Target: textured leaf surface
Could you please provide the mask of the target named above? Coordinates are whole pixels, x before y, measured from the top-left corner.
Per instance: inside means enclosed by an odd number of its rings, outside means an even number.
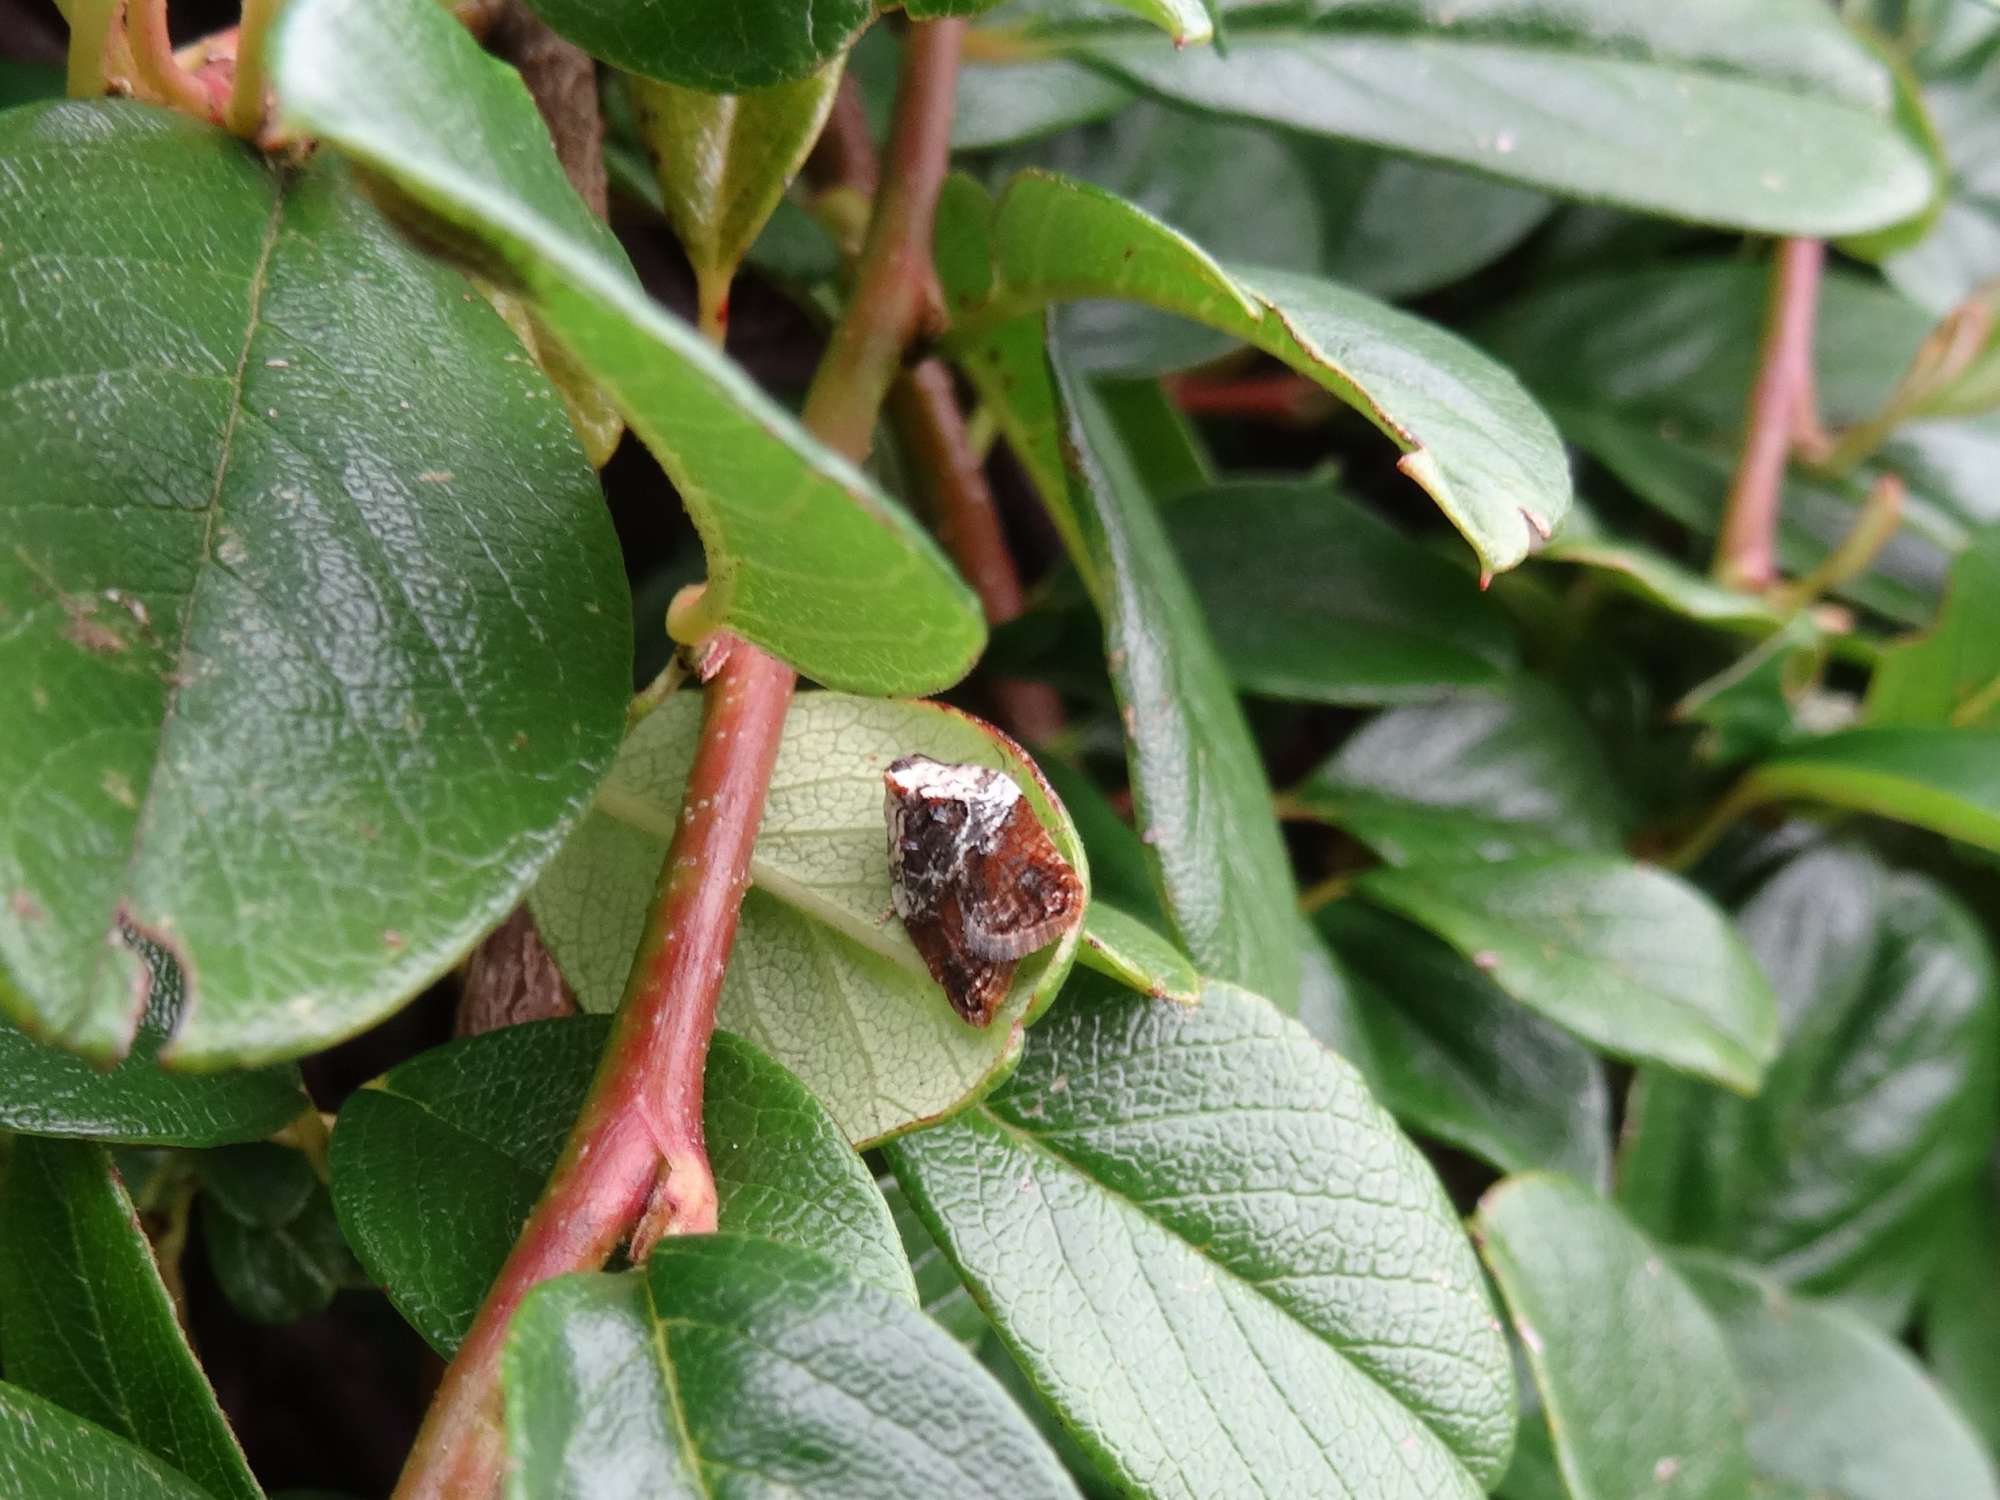
[[[1660,1061],[1746,1091],[1754,1090],[1777,1048],[1777,1012],[1768,982],[1724,915],[1692,887],[1661,871],[1608,857],[1576,855],[1371,871],[1357,881],[1361,893],[1437,933],[1521,1002],[1616,1055]]]
[[[106,1060],[124,1054],[145,1004],[146,965],[124,934],[147,933],[178,956],[190,990],[170,1059],[210,1067],[300,1053],[360,1029],[424,986],[515,902],[608,765],[627,688],[626,605],[613,533],[557,399],[503,325],[456,279],[403,247],[328,161],[282,180],[223,133],[132,103],[31,105],[0,120],[0,251],[18,310],[0,347],[0,449],[18,456],[0,506],[8,535],[0,592],[17,610],[0,645],[0,674],[19,696],[0,766],[13,800],[0,843],[0,999],[38,1034]]]
[[[1931,829],[1988,849],[2000,849],[2000,730],[1959,730],[1935,728],[1860,728],[1798,743],[1754,768],[1742,793],[1746,800],[1807,799],[1866,812]]]
[[[882,774],[892,760],[909,753],[1000,768],[1013,778],[1063,854],[1082,870],[1083,855],[1065,816],[1020,748],[980,722],[935,704],[886,702],[822,693],[801,695],[789,712],[751,867],[751,881],[724,986],[719,1019],[796,1073],[856,1142],[871,1142],[953,1110],[1001,1077],[1018,1048],[1018,1032],[1054,997],[1076,948],[1077,929],[1019,965],[1010,996],[991,1027],[975,1029],[956,1018],[891,909]],[[531,900],[542,933],[586,1010],[615,1009],[655,888],[698,735],[699,696],[671,698],[630,736],[594,811],[539,884]]]
[[[723,6],[700,0],[534,0],[533,8],[553,29],[595,56],[627,72],[722,95],[802,79],[842,53],[874,18],[873,0],[734,0]]]
[[[1524,0],[1457,6],[1438,0],[1397,0],[1377,5],[1309,0],[1301,5],[1233,6],[1226,50],[1180,55],[1145,35],[1088,30],[1070,34],[1068,51],[1094,60],[1128,82],[1192,106],[1441,159],[1571,197],[1610,201],[1651,213],[1776,233],[1834,235],[1884,228],[1923,212],[1935,188],[1921,148],[1896,129],[1890,76],[1824,7],[1807,0],[1712,0],[1669,6],[1626,0],[1554,8]]]
[[[1158,1496],[1354,1494],[1376,1497],[1475,1495],[1504,1468],[1513,1427],[1513,1389],[1505,1351],[1462,1230],[1429,1167],[1370,1097],[1355,1072],[1254,995],[1211,981],[1194,1011],[1120,995],[1103,984],[1074,986],[1063,1007],[1031,1035],[1027,1055],[1009,1085],[950,1123],[897,1141],[888,1151],[898,1178],[1030,1377],[1090,1453],[1126,1489]]]
[[[607,1018],[581,1017],[506,1028],[430,1051],[398,1067],[348,1101],[332,1138],[335,1207],[363,1264],[404,1315],[441,1354],[454,1350],[538,1196],[581,1107],[610,1026]],[[742,1040],[723,1031],[710,1048],[703,1113],[724,1230],[797,1244],[826,1255],[861,1279],[912,1299],[911,1281],[886,1210],[866,1170],[822,1108],[790,1075]]]
[[[1742,910],[1738,929],[1775,986],[1784,1039],[1757,1099],[1741,1100],[1684,1079],[1647,1074],[1634,1104],[1620,1193],[1647,1228],[1673,1242],[1699,1244],[1746,1257],[1811,1290],[1865,1290],[1906,1308],[1933,1259],[1935,1217],[1985,1166],[1993,1134],[1993,1095],[2000,1058],[2000,1000],[1988,945],[1969,914],[1939,886],[1919,875],[1888,872],[1864,852],[1825,847],[1798,857],[1764,885]]]
[[[612,237],[568,186],[535,108],[512,69],[486,56],[448,11],[391,0],[307,0],[287,10],[275,50],[278,91],[289,117],[384,176],[421,209],[422,231],[472,259],[486,276],[517,284],[551,333],[608,393],[666,470],[704,542],[710,578],[696,626],[734,630],[826,685],[876,693],[927,693],[949,686],[966,672],[985,639],[977,602],[927,535],[858,471],[821,446],[690,328],[646,299]]]
[[[532,1291],[515,1318],[504,1360],[512,1495],[518,1499],[631,1495],[634,1485],[660,1500],[699,1500],[727,1494],[781,1493],[807,1500],[932,1500],[942,1495],[1037,1500],[1074,1494],[1067,1476],[1006,1395],[966,1350],[910,1303],[850,1277],[811,1252],[761,1239],[723,1235],[668,1239],[640,1273],[562,1277]]]
[[[1521,1006],[1466,960],[1412,925],[1348,901],[1326,908],[1317,919],[1348,975],[1350,1006],[1366,1038],[1372,1088],[1393,1113],[1412,1128],[1466,1149],[1507,1173],[1549,1168],[1601,1186],[1609,1182],[1610,1094],[1601,1064],[1576,1038]]]
[[[192,1479],[218,1500],[257,1500],[261,1495],[185,1336],[144,1231],[104,1148],[93,1144],[20,1138],[11,1143],[0,1193],[0,1337],[10,1381],[105,1427]],[[40,1497],[42,1490],[4,1486],[8,1493]]]
[[[1620,846],[1624,810],[1602,750],[1581,718],[1561,695],[1541,681],[1523,678],[1493,693],[1468,693],[1380,714],[1347,740],[1338,752],[1291,795],[1304,811],[1343,827],[1396,865],[1494,860],[1567,850],[1614,851]]]
[[[1641,1495],[1667,1500],[1737,1500],[1749,1490],[1750,1472],[1743,1431],[1741,1390],[1724,1336],[1704,1306],[1664,1257],[1610,1205],[1574,1182],[1551,1174],[1509,1178],[1485,1194],[1474,1227],[1526,1353],[1555,1437],[1558,1460],[1571,1500],[1618,1500]]]
[[[0,1381],[0,1492],[43,1500],[99,1500],[112,1495],[124,1500],[214,1500],[213,1496],[185,1476],[103,1428],[14,1384]]]
[[[1193,1004],[1199,997],[1200,979],[1192,963],[1172,942],[1137,917],[1097,899],[1089,908],[1077,960],[1152,998]]]

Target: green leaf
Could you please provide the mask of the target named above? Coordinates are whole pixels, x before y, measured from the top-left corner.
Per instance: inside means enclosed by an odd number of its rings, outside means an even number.
[[[1914,245],[1885,259],[1882,269],[1894,286],[1940,316],[2000,274],[2000,138],[1994,121],[2000,118],[2000,78],[1989,65],[1965,77],[1931,81],[1923,90],[1924,109],[1943,143],[1947,178],[1941,207],[1923,238]]]
[[[446,9],[387,0],[303,0],[287,9],[274,47],[275,75],[286,116],[382,175],[405,202],[419,206],[423,231],[527,296],[546,327],[610,396],[662,464],[703,540],[710,574],[701,606],[688,619],[691,633],[725,628],[772,652],[823,684],[873,693],[932,693],[962,678],[985,640],[977,602],[930,538],[859,471],[822,446],[686,325],[646,299],[613,239],[569,187],[532,103],[512,70],[486,56]],[[745,22],[740,8],[729,9],[729,31]]]
[[[989,1322],[923,1223],[914,1206],[892,1176],[883,1176],[877,1184],[890,1209],[917,1289],[917,1299],[924,1312],[967,1348],[976,1352],[990,1330]]]
[[[1783,1041],[1756,1100],[1737,1099],[1681,1078],[1646,1074],[1635,1098],[1621,1173],[1621,1198],[1649,1230],[1666,1238],[1739,1254],[1812,1291],[1863,1291],[1906,1307],[1932,1260],[1934,1216],[1985,1166],[1993,1135],[1992,1093],[2000,1077],[2000,1006],[1991,954],[1975,922],[1943,889],[1923,876],[1887,872],[1867,854],[1827,846],[1793,859],[1742,908],[1738,928],[1776,989]]]
[[[723,7],[696,0],[533,0],[532,7],[552,29],[603,61],[638,76],[720,94],[763,88],[803,79],[843,53],[870,23],[876,10],[872,0],[735,0]]]
[[[498,319],[454,277],[404,248],[329,161],[281,178],[227,134],[142,105],[96,102],[28,106],[0,118],[0,242],[19,287],[0,404],[0,449],[19,457],[4,496],[0,594],[18,608],[0,643],[0,676],[19,688],[22,731],[0,740],[0,777],[16,799],[0,839],[0,1001],[37,1035],[107,1061],[125,1053],[146,1003],[147,967],[127,934],[144,933],[176,956],[190,992],[166,1059],[206,1069],[303,1053],[362,1029],[426,986],[509,909],[575,818],[612,753],[629,682],[625,584],[601,497],[549,386]]]
[[[1475,967],[1411,925],[1347,900],[1324,909],[1316,920],[1348,974],[1350,1003],[1366,1038],[1372,1088],[1390,1110],[1412,1129],[1459,1146],[1508,1173],[1548,1168],[1600,1186],[1609,1184],[1611,1104],[1603,1068],[1591,1052],[1566,1032],[1521,1007]]]
[[[217,1281],[235,1309],[253,1322],[276,1324],[293,1321],[324,1310],[339,1289],[360,1283],[359,1267],[341,1233],[329,1192],[302,1153],[265,1143],[226,1147],[199,1155],[195,1164],[205,1191],[200,1201],[202,1232]]]
[[[2000,1284],[1992,1270],[2000,1261],[2000,1215],[1991,1178],[1976,1185],[1945,1215],[1939,1240],[1937,1266],[1923,1305],[1923,1347],[1936,1378],[1955,1399],[1961,1412],[1980,1429],[1989,1447],[2000,1451]]]
[[[1864,718],[1871,725],[2000,728],[2000,530],[1979,531],[1954,563],[1948,593],[1936,623],[1924,635],[1885,650],[1870,682]]]
[[[104,1070],[69,1052],[40,1045],[16,1028],[0,1021],[0,1128],[36,1135],[76,1137],[122,1143],[201,1147],[260,1139],[284,1127],[310,1105],[295,1068],[288,1065],[200,1076],[167,1072],[155,1059],[180,1022],[185,1001],[180,970],[161,948],[140,940],[138,944],[152,974],[146,1005],[130,1054],[114,1068]]]
[[[1089,878],[1076,834],[1025,753],[990,727],[946,707],[817,693],[799,696],[787,717],[750,871],[752,880],[723,987],[719,1018],[799,1076],[855,1142],[867,1144],[959,1108],[1005,1074],[1018,1048],[1020,1030],[1041,1012],[1063,981],[1078,941],[1076,927],[1048,949],[1023,960],[996,1021],[985,1029],[969,1027],[950,1008],[891,909],[882,774],[892,759],[917,751],[947,762],[990,765],[1011,775],[1063,854]],[[545,874],[530,900],[543,936],[586,1010],[611,1011],[620,999],[673,829],[699,731],[700,697],[686,693],[670,699],[630,736],[593,812]]]
[[[1557,691],[1537,679],[1518,678],[1499,692],[1458,694],[1438,702],[1390,710],[1368,722],[1290,796],[1303,812],[1341,826],[1398,866],[1502,859],[1572,850],[1610,852],[1620,847],[1624,808],[1602,750],[1579,715]]]
[[[103,1428],[13,1384],[0,1381],[0,1492],[41,1500],[103,1500],[110,1495],[122,1500],[214,1500],[213,1496],[185,1476]]]
[[[1142,920],[1100,900],[1093,900],[1086,918],[1077,960],[1150,998],[1193,1004],[1199,998],[1200,978],[1191,961],[1174,944]]]
[[[2000,731],[1929,728],[1860,728],[1797,743],[1752,769],[1736,794],[1741,805],[1796,798],[1831,804],[1913,824],[1989,849],[2000,849]]]
[[[261,1494],[182,1330],[150,1245],[106,1151],[95,1144],[22,1138],[12,1142],[0,1191],[0,1339],[10,1380],[141,1446],[221,1500],[256,1500]],[[0,1484],[10,1494],[42,1496],[45,1490]],[[0,1474],[7,1468],[0,1443]]]
[[[1776,630],[1783,622],[1782,612],[1759,596],[1726,588],[1651,548],[1601,534],[1584,532],[1572,523],[1535,556],[1536,563],[1567,563],[1589,568],[1661,609],[1716,628],[1760,635]]]
[[[1482,1198],[1474,1230],[1507,1305],[1546,1409],[1570,1500],[1620,1500],[1641,1495],[1660,1500],[1741,1500],[1751,1481],[1741,1413],[1742,1395],[1723,1334],[1695,1294],[1655,1248],[1611,1206],[1569,1179],[1544,1173],[1508,1178]]]
[[[1299,978],[1291,915],[1293,893],[1289,862],[1274,819],[1260,756],[1206,630],[1199,606],[1177,565],[1163,527],[1100,400],[1086,381],[1056,366],[1066,424],[1066,526],[1080,570],[1091,580],[1104,626],[1108,668],[1123,712],[1136,818],[1178,936],[1201,972],[1259,986],[1284,1009],[1295,1007]]]
[[[991,224],[992,286],[982,304],[973,277],[946,272],[961,309],[960,347],[1049,301],[1097,298],[1136,300],[1214,327],[1272,354],[1359,411],[1404,453],[1398,467],[1430,494],[1491,571],[1513,566],[1560,521],[1571,500],[1567,462],[1547,418],[1504,370],[1450,333],[1380,302],[1310,276],[1270,269],[1227,270],[1193,243],[1142,211],[1086,184],[1038,171],[1016,176],[994,210]],[[969,230],[961,218],[947,232],[963,239]]]
[[[1721,1324],[1748,1404],[1747,1442],[1752,1466],[1761,1478],[1844,1500],[1903,1500],[1916,1495],[1988,1500],[2000,1494],[1992,1458],[1963,1418],[1932,1384],[1908,1353],[1866,1323],[1841,1309],[1792,1298],[1782,1288],[1729,1261],[1701,1254],[1677,1257],[1677,1267]]]
[[[1768,754],[1803,734],[1799,723],[1801,702],[1817,683],[1829,647],[1812,618],[1803,611],[1724,668],[1691,688],[1672,709],[1673,719],[1705,726],[1696,752],[1705,760],[1722,763]]]
[[[577,1017],[505,1028],[436,1048],[401,1065],[349,1099],[332,1137],[334,1205],[361,1262],[406,1318],[442,1354],[450,1355],[463,1336],[543,1187],[583,1102],[610,1027],[608,1017]],[[711,1046],[705,1082],[704,1119],[724,1230],[801,1245],[828,1255],[862,1279],[913,1300],[910,1274],[873,1181],[827,1114],[793,1077],[747,1042],[720,1031]]]
[[[1014,145],[1071,127],[1106,118],[1134,101],[1131,90],[1090,67],[1057,59],[1034,58],[989,64],[967,58],[959,71],[951,144],[959,150],[982,150]]]
[[[1432,698],[1443,688],[1497,685],[1519,657],[1506,616],[1478,590],[1472,575],[1410,539],[1326,482],[1236,481],[1176,499],[1163,518],[1233,679],[1243,691],[1286,699],[1335,704],[1393,703]]]
[[[1658,869],[1596,855],[1556,855],[1485,863],[1373,870],[1356,881],[1361,894],[1436,932],[1519,1001],[1617,1056],[1657,1061],[1753,1092],[1777,1049],[1778,1018],[1771,987],[1725,916],[1694,888]]]
[[[1430,1168],[1371,1098],[1353,1070],[1254,995],[1211,981],[1197,1009],[1168,1008],[1097,983],[1076,983],[1060,1010],[1032,1034],[1021,1068],[1004,1088],[946,1125],[900,1139],[887,1152],[899,1180],[1026,1372],[1108,1476],[1134,1494],[1475,1496],[1505,1468],[1514,1419],[1509,1361],[1463,1233]]]
[[[943,1495],[1018,1500],[1074,1494],[1067,1477],[1025,1419],[965,1349],[911,1305],[796,1247],[734,1234],[667,1239],[640,1273],[560,1277],[528,1294],[510,1329],[504,1376],[512,1497],[629,1495],[635,1482],[661,1500],[698,1500],[729,1493],[780,1493],[808,1500],[932,1500]]]
[[[1530,0],[1502,0],[1467,10],[1419,0],[1356,7],[1337,0],[1307,0],[1299,5],[1234,7],[1227,50],[1178,54],[1155,38],[1104,27],[1070,30],[1051,39],[1070,55],[1093,61],[1123,81],[1190,106],[1434,158],[1574,198],[1601,200],[1672,217],[1780,234],[1835,236],[1880,229],[1924,213],[1937,189],[1925,153],[1896,127],[1891,75],[1816,0],[1713,0],[1697,6],[1655,6],[1644,0],[1610,0],[1555,12]]]

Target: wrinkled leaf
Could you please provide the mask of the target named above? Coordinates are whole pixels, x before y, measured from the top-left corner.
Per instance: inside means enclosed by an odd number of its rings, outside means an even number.
[[[877,1184],[890,1209],[916,1286],[919,1307],[958,1341],[976,1352],[990,1330],[990,1324],[934,1239],[924,1227],[918,1213],[894,1178],[885,1175]]]
[[[1460,1227],[1429,1167],[1369,1096],[1354,1071],[1253,995],[1212,981],[1193,1011],[1119,994],[1102,982],[1077,984],[1056,1014],[1033,1033],[1021,1068],[1004,1088],[948,1124],[900,1139],[888,1151],[899,1180],[1033,1382],[1096,1461],[1126,1489],[1150,1495],[1475,1495],[1504,1468],[1513,1427],[1513,1388],[1505,1349]]]
[[[124,1500],[214,1500],[213,1496],[185,1476],[103,1428],[13,1384],[0,1381],[0,1492],[43,1500],[102,1500],[109,1495]]]
[[[709,586],[687,629],[734,631],[830,686],[880,693],[924,693],[947,687],[966,672],[985,638],[977,602],[927,535],[854,468],[822,447],[688,327],[645,298],[614,240],[568,186],[533,105],[511,70],[485,55],[446,9],[387,0],[303,0],[287,9],[274,49],[279,94],[288,116],[378,173],[419,210],[420,231],[516,287],[533,303],[544,325],[607,391],[670,476],[708,552]]]
[[[443,1355],[456,1348],[541,1190],[581,1107],[610,1026],[608,1017],[578,1017],[505,1028],[438,1048],[404,1063],[349,1100],[332,1138],[334,1204],[361,1261],[407,1319]],[[797,1244],[829,1256],[859,1278],[911,1299],[910,1277],[884,1206],[867,1172],[823,1109],[792,1077],[745,1041],[721,1031],[710,1049],[704,1095],[704,1120],[724,1230]]]
[[[11,319],[0,449],[18,456],[0,508],[7,518],[0,595],[18,609],[0,643],[0,675],[21,693],[20,731],[0,739],[0,776],[15,798],[0,838],[0,998],[34,1032],[105,1061],[124,1054],[146,1006],[147,966],[124,934],[136,929],[176,955],[190,991],[168,1059],[209,1068],[308,1052],[362,1028],[426,986],[510,907],[576,817],[612,752],[628,683],[625,588],[603,504],[554,394],[502,324],[458,279],[405,249],[329,160],[282,179],[224,133],[136,103],[31,105],[0,120],[0,234],[24,316]]]
[[[728,1493],[779,1493],[807,1500],[934,1500],[938,1495],[1057,1500],[1073,1490],[1054,1457],[971,1354],[909,1303],[849,1276],[829,1261],[794,1246],[732,1234],[665,1239],[641,1272],[560,1277],[528,1294],[510,1330],[503,1377],[511,1467],[508,1492],[516,1498],[631,1494],[635,1483],[660,1500],[697,1500]]]
[[[360,1284],[360,1268],[342,1236],[329,1193],[301,1152],[264,1143],[223,1148],[202,1154],[195,1162],[204,1191],[200,1203],[203,1236],[218,1284],[238,1312],[255,1322],[276,1324],[293,1321],[323,1310],[342,1287]]]
[[[1094,900],[1087,916],[1078,953],[1078,961],[1153,999],[1192,1003],[1199,997],[1200,979],[1191,961],[1172,942],[1138,918],[1100,900]]]

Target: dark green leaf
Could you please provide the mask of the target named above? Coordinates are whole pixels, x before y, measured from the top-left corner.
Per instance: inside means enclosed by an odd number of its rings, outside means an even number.
[[[1694,888],[1656,868],[1593,855],[1559,855],[1488,863],[1373,870],[1358,879],[1361,893],[1436,932],[1522,1003],[1618,1056],[1658,1061],[1753,1092],[1777,1048],[1777,1014],[1770,986],[1725,916]]]
[[[200,1202],[203,1235],[218,1283],[234,1307],[247,1318],[262,1323],[285,1323],[323,1310],[341,1288],[360,1283],[359,1266],[343,1238],[328,1191],[302,1153],[263,1143],[222,1148],[197,1157],[197,1169],[205,1190]]]
[[[1743,804],[1797,798],[1853,809],[1930,829],[1988,849],[2000,849],[2000,730],[1964,730],[1937,728],[1862,728],[1795,743],[1753,769],[1738,793]]]
[[[1841,1309],[1792,1298],[1782,1288],[1727,1260],[1703,1255],[1678,1256],[1677,1266],[1722,1326],[1748,1405],[1747,1441],[1752,1466],[1761,1478],[1841,1500],[1907,1500],[1914,1496],[1950,1497],[1954,1500],[1993,1500],[2000,1492],[1990,1453],[1908,1353],[1864,1322]]]
[[[102,1146],[21,1138],[11,1144],[0,1194],[0,1342],[10,1380],[138,1445],[221,1500],[255,1500],[261,1493],[187,1341],[140,1221]],[[0,1485],[0,1491],[38,1499],[45,1491]]]
[[[1509,1362],[1460,1227],[1429,1167],[1371,1098],[1354,1071],[1255,996],[1211,981],[1196,1010],[1157,1005],[1083,980],[1031,1038],[1020,1070],[1004,1088],[946,1125],[900,1139],[888,1151],[899,1180],[1033,1381],[1104,1470],[1137,1494],[1471,1496],[1504,1468],[1514,1420]]]
[[[0,1493],[38,1500],[205,1500],[215,1499],[191,1480],[103,1428],[13,1384],[0,1382]]]
[[[985,639],[977,602],[927,535],[855,468],[821,446],[689,327],[647,300],[613,239],[568,186],[540,118],[512,70],[485,55],[447,10],[386,0],[303,0],[287,10],[274,47],[279,95],[289,116],[387,179],[420,210],[421,231],[524,293],[547,328],[606,391],[664,467],[703,539],[710,569],[707,591],[682,628],[691,635],[725,628],[779,655],[822,684],[875,693],[925,693],[950,685],[966,672]]]
[[[877,1184],[890,1209],[916,1286],[919,1306],[958,1341],[976,1352],[990,1330],[990,1324],[894,1178],[885,1175]]]
[[[1698,754],[1717,764],[1768,754],[1801,735],[1799,703],[1816,683],[1827,652],[1825,640],[1809,615],[1800,613],[1722,670],[1691,688],[1672,709],[1674,719],[1704,726]]]
[[[1620,846],[1624,810],[1603,753],[1579,715],[1558,692],[1536,679],[1520,678],[1496,693],[1464,693],[1436,703],[1390,710],[1373,719],[1291,795],[1305,812],[1339,825],[1398,865],[1494,860],[1571,850],[1612,852]]]
[[[1366,1035],[1372,1088],[1394,1114],[1413,1129],[1449,1142],[1510,1173],[1548,1167],[1600,1186],[1608,1184],[1611,1129],[1610,1096],[1601,1064],[1576,1038],[1521,1007],[1475,967],[1411,925],[1348,901],[1325,908],[1317,920],[1349,975],[1353,1009]]]
[[[1930,632],[1884,651],[1871,680],[1865,716],[1869,724],[1895,726],[2000,727],[2000,530],[1979,531],[1954,563],[1944,607]]]
[[[733,93],[776,85],[805,77],[844,52],[874,17],[873,0],[734,0],[722,7],[701,0],[533,0],[533,8],[553,29],[597,57],[629,73],[714,93]]]
[[[477,295],[400,244],[329,160],[282,179],[228,135],[142,105],[104,102],[29,106],[0,121],[0,244],[18,282],[19,336],[9,340],[0,448],[19,457],[0,503],[10,541],[0,561],[0,595],[20,606],[0,644],[0,675],[19,689],[21,731],[0,739],[0,776],[15,798],[0,838],[0,999],[39,1034],[106,1060],[124,1054],[145,1004],[146,964],[122,934],[137,929],[177,956],[191,992],[168,1058],[209,1068],[300,1053],[359,1030],[426,985],[507,910],[577,816],[613,751],[629,681],[625,589],[603,502],[550,387]]]
[[[2000,1452],[2000,1282],[1993,1270],[2000,1262],[2000,1208],[1996,1208],[1995,1184],[1990,1174],[1947,1210],[1938,1239],[1936,1268],[1924,1300],[1922,1326],[1925,1351],[1936,1378],[1956,1400],[1961,1412],[1981,1431],[1990,1448]]]
[[[2000,1010],[1991,957],[1976,924],[1941,888],[1922,876],[1888,873],[1866,854],[1830,847],[1806,853],[1787,865],[1744,906],[1739,929],[1776,988],[1784,1040],[1757,1099],[1743,1101],[1685,1079],[1647,1074],[1635,1103],[1621,1173],[1621,1198],[1649,1230],[1670,1240],[1740,1254],[1811,1290],[1865,1292],[1906,1308],[1932,1259],[1934,1219],[1942,1202],[1963,1190],[1988,1159],[2000,1042]]]
[[[1742,1394],[1722,1332],[1693,1292],[1657,1250],[1612,1207],[1578,1184],[1550,1174],[1510,1178],[1485,1194],[1474,1227],[1523,1344],[1553,1430],[1561,1471],[1573,1500],[1740,1500],[1751,1482],[1742,1421]]]
[[[723,1235],[666,1239],[641,1273],[561,1277],[529,1293],[511,1327],[504,1376],[513,1497],[628,1496],[636,1483],[657,1500],[698,1500],[731,1493],[782,1494],[808,1500],[934,1500],[940,1496],[1051,1500],[1074,1493],[1055,1458],[967,1351],[908,1302],[855,1279],[808,1250],[759,1239]]]
[[[443,1354],[456,1348],[546,1180],[583,1101],[610,1025],[608,1018],[582,1017],[510,1027],[432,1050],[398,1067],[348,1101],[333,1135],[332,1164],[336,1208],[362,1263],[412,1325]],[[799,1244],[827,1254],[865,1280],[911,1297],[909,1274],[884,1207],[866,1171],[819,1104],[788,1074],[749,1044],[723,1031],[710,1050],[703,1102],[724,1229]]]

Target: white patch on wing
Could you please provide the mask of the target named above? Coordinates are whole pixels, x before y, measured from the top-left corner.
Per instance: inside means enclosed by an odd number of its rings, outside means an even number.
[[[1004,773],[988,767],[965,764],[949,764],[922,757],[910,757],[908,763],[888,770],[885,779],[893,792],[930,799],[960,800],[975,805],[994,803],[1004,814],[1022,795],[1017,785]]]

